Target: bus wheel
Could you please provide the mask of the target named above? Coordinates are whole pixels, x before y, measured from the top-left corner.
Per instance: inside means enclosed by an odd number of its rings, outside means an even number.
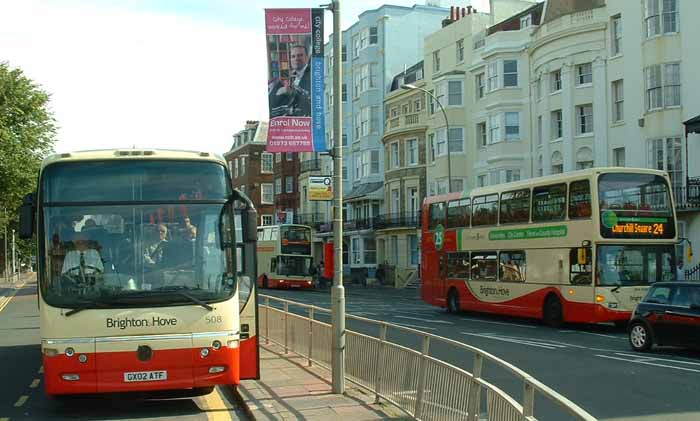
[[[560,300],[554,295],[549,295],[545,301],[543,309],[543,320],[548,326],[556,328],[561,326],[563,321],[562,306]]]
[[[459,296],[456,290],[453,287],[448,294],[447,301],[447,312],[450,313],[455,314],[460,311]]]

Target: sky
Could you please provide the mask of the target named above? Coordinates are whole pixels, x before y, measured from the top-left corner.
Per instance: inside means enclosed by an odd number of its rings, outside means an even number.
[[[19,68],[51,96],[50,105],[58,124],[56,152],[109,148],[165,148],[209,151],[223,154],[230,149],[233,134],[242,129],[246,120],[267,120],[266,50],[264,32],[264,8],[315,7],[331,1],[285,0],[246,1],[242,0],[2,0],[0,19],[0,61],[7,61],[11,68]],[[376,8],[385,3],[406,6],[425,4],[425,0],[342,0],[342,29],[353,24],[362,11]],[[442,0],[443,6],[472,4],[480,10],[488,10],[487,0],[467,0],[450,2]],[[326,38],[332,29],[332,14],[325,14]]]

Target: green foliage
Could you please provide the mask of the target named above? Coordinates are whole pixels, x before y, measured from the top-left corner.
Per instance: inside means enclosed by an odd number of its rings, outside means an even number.
[[[49,94],[42,90],[38,85],[23,74],[22,70],[10,68],[8,62],[0,62],[0,189],[1,207],[7,209],[7,218],[0,208],[0,227],[18,228],[18,210],[24,195],[35,190],[39,170],[42,159],[52,152],[56,134],[56,127],[53,115],[49,108]],[[34,253],[31,242],[18,241],[19,255],[26,257]]]

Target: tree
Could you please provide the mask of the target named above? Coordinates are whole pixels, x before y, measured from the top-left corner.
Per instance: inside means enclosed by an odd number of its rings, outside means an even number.
[[[18,227],[18,209],[25,194],[36,190],[36,183],[42,159],[52,152],[56,134],[55,118],[49,108],[50,95],[44,91],[33,81],[25,76],[19,68],[12,69],[7,62],[0,62],[0,196],[7,211],[7,218],[0,208],[0,227],[8,227],[8,238],[10,229]],[[33,242],[17,241],[20,256],[29,256],[34,254]],[[4,258],[0,264],[4,265]]]

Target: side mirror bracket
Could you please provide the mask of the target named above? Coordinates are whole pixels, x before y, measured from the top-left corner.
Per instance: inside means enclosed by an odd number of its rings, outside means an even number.
[[[30,193],[24,196],[22,205],[20,207],[20,215],[19,238],[24,239],[28,239],[32,237],[34,233],[35,217],[36,204],[35,203],[35,193]]]

